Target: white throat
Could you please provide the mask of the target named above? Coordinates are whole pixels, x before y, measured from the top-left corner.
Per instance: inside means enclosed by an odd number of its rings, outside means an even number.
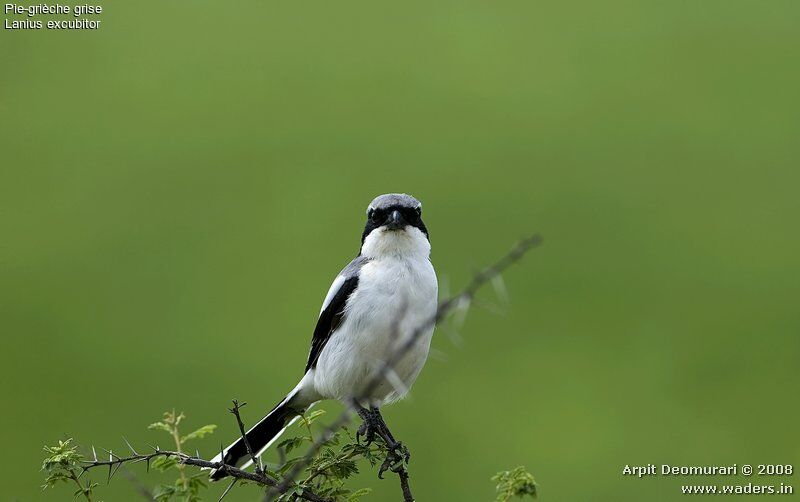
[[[409,225],[403,230],[390,231],[383,227],[373,230],[365,239],[361,248],[361,254],[367,258],[374,259],[386,258],[409,259],[428,259],[430,255],[430,244],[424,233],[417,228]]]

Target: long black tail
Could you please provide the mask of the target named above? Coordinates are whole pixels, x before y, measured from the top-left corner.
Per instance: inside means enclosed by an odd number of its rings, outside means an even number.
[[[271,411],[246,433],[247,439],[255,454],[259,455],[277,439],[293,419],[305,410],[297,409],[293,393],[292,393],[275,406]],[[239,438],[214,458],[211,462],[218,462],[224,457],[224,464],[238,467],[248,467],[252,462],[243,438]],[[224,472],[214,469],[210,475],[211,481],[217,481],[227,476]]]

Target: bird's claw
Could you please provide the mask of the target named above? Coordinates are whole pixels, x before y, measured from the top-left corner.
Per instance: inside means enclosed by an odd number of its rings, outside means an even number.
[[[362,436],[365,438],[365,445],[369,446],[374,440],[377,433],[378,435],[384,426],[384,425],[379,413],[372,410],[365,410],[361,415],[363,422],[356,432],[356,439],[359,443]]]
[[[357,429],[356,434],[356,440],[359,444],[361,441],[361,437],[363,436],[365,440],[365,445],[369,446],[373,442],[375,438],[376,432],[376,428],[366,421],[364,421],[361,426]]]
[[[406,466],[410,459],[410,451],[400,442],[395,440],[390,432],[377,408],[367,409],[363,408],[358,410],[363,422],[356,432],[356,439],[360,444],[361,436],[365,437],[365,443],[368,447],[378,436],[386,449],[386,456],[379,469],[378,477],[383,480],[383,474],[388,470],[395,472],[401,472],[405,470]]]
[[[396,442],[392,445],[387,445],[387,455],[379,469],[378,475],[379,479],[383,479],[383,473],[388,470],[395,472],[400,472],[406,469],[406,464],[410,461],[410,450],[401,443],[403,442]]]

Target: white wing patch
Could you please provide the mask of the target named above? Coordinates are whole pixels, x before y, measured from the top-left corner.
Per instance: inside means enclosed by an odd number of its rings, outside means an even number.
[[[332,300],[335,295],[339,290],[345,281],[347,279],[342,275],[340,275],[335,278],[325,298],[320,310],[320,314],[325,310]]]

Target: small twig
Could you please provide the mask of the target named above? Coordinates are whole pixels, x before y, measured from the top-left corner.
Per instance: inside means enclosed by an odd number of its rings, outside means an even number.
[[[256,457],[256,455],[253,450],[247,437],[245,427],[240,415],[239,410],[248,403],[243,403],[239,404],[237,400],[232,400],[233,406],[234,407],[228,410],[235,416],[242,437],[249,455],[255,468],[256,473],[263,474],[263,468],[260,459]]]
[[[409,484],[409,475],[407,469],[403,468],[403,469],[397,471],[399,478],[403,495],[404,502],[414,502],[414,498],[411,492]]]
[[[90,481],[88,487],[84,487],[80,481],[81,474],[76,475],[73,469],[69,469],[69,474],[70,474],[69,478],[73,480],[78,486],[80,490],[76,494],[80,493],[86,498],[87,502],[92,502],[91,491],[91,483]]]
[[[178,452],[182,452],[182,444],[181,437],[179,432],[178,425],[184,413],[181,413],[179,417],[174,407],[172,413],[172,423],[169,422],[169,419],[166,420],[167,424],[171,425],[171,434],[175,443],[176,449]],[[185,473],[185,468],[182,464],[178,466],[179,475],[181,483],[185,489],[188,489],[188,480]],[[134,451],[130,445],[126,440],[130,449]]]

